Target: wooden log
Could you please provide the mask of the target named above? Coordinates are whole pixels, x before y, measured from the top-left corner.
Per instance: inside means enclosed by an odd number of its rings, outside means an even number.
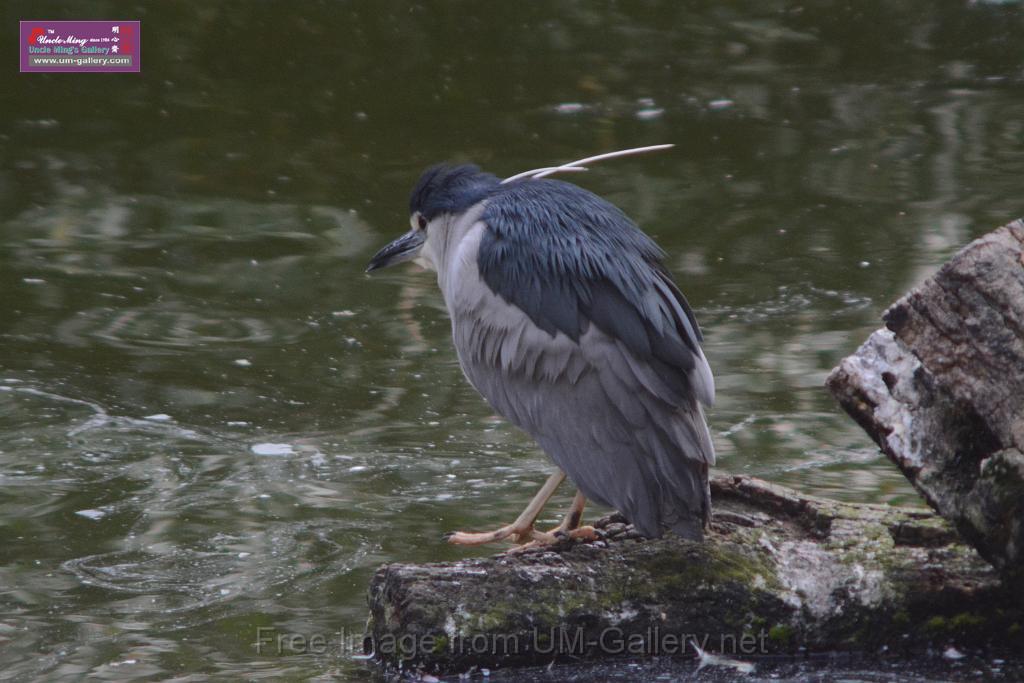
[[[884,315],[886,328],[875,332],[856,353],[842,361],[826,382],[845,410],[858,421],[928,502],[1006,576],[1017,581],[1024,567],[1024,312],[1024,223],[1018,220],[967,245],[927,281],[894,304]]]
[[[365,646],[383,664],[435,673],[463,673],[470,668],[546,664],[559,660],[624,655],[681,654],[697,643],[702,649],[735,658],[810,650],[894,651],[931,645],[1021,644],[1024,617],[993,568],[960,542],[946,522],[929,510],[848,504],[811,497],[749,477],[716,477],[711,485],[716,505],[712,531],[702,544],[671,537],[643,541],[618,517],[599,522],[606,538],[591,544],[570,543],[562,548],[443,564],[383,566],[374,575],[369,592],[370,613]]]

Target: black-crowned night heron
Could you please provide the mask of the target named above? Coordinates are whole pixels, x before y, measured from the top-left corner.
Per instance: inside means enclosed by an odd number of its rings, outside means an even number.
[[[585,498],[619,510],[643,536],[659,537],[667,527],[687,539],[700,540],[711,514],[708,468],[714,463],[714,451],[702,407],[713,404],[713,377],[701,348],[702,335],[689,305],[662,262],[665,253],[613,204],[571,183],[539,178],[566,166],[528,172],[504,181],[471,165],[437,165],[424,171],[410,198],[411,230],[374,255],[367,272],[411,259],[435,272],[451,320],[454,344],[464,374],[492,408],[533,437],[559,468],[515,522],[490,533],[450,533],[452,543],[475,544],[511,538],[519,542],[549,543],[563,537],[593,537],[593,528],[579,526]],[[578,489],[572,506],[561,525],[548,534],[533,529],[538,514],[567,474]]]

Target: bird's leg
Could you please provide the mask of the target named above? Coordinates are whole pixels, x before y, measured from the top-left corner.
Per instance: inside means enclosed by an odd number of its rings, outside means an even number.
[[[549,544],[565,538],[588,540],[597,540],[597,533],[593,526],[580,526],[586,499],[582,492],[577,491],[570,507],[562,521],[558,526],[545,533],[533,531],[531,535],[532,539],[540,544]]]
[[[577,491],[570,507],[559,526],[551,530],[551,533],[567,533],[579,529],[582,518],[583,511],[586,503],[586,499],[582,492]]]
[[[567,475],[559,469],[556,473],[552,474],[528,505],[514,522],[491,532],[474,533],[468,532],[454,532],[448,535],[447,539],[449,543],[464,545],[478,545],[497,541],[510,537],[521,543],[530,539],[535,532],[533,528],[534,523],[545,505]]]

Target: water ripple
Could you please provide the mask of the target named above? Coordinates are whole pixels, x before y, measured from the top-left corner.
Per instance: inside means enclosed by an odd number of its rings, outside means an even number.
[[[71,345],[84,345],[94,340],[127,350],[148,350],[153,348],[186,349],[199,345],[236,344],[243,343],[261,344],[271,342],[290,343],[299,337],[309,329],[291,321],[262,317],[241,317],[226,311],[206,310],[202,311],[168,310],[165,304],[155,304],[151,307],[130,309],[97,308],[81,312],[57,326],[55,334],[62,342]]]

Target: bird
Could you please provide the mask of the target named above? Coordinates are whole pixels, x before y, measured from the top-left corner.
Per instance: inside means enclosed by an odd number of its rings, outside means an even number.
[[[703,336],[692,309],[665,265],[666,253],[617,206],[576,184],[547,177],[553,173],[586,170],[582,163],[670,145],[609,153],[581,161],[525,172],[502,180],[472,164],[436,164],[422,172],[409,199],[410,230],[373,255],[367,273],[410,260],[434,272],[451,322],[453,344],[464,376],[496,412],[532,437],[558,468],[515,521],[490,532],[452,532],[447,537],[450,543],[469,545],[511,540],[522,547],[598,537],[593,527],[580,524],[587,499],[619,511],[644,538],[660,538],[668,529],[686,540],[701,541],[710,523],[711,503],[708,475],[716,457],[704,410],[714,404],[714,378],[702,348]],[[535,529],[536,519],[566,476],[578,489],[560,525],[548,532]]]

